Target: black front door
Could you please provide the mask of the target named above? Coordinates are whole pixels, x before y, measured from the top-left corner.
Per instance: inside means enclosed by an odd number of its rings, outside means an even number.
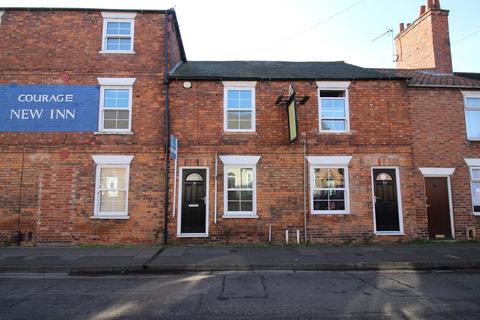
[[[396,173],[395,169],[374,169],[373,173],[375,204],[375,219],[377,232],[396,232],[400,231],[400,225],[399,214],[396,179]]]
[[[206,233],[206,169],[183,169],[182,194],[181,228],[181,233],[199,233],[203,234]]]

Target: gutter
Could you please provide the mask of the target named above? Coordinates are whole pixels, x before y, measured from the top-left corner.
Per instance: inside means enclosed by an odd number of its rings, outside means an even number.
[[[411,87],[416,88],[414,87],[423,88],[427,88],[454,89],[475,89],[480,90],[480,86],[476,86],[460,85],[431,85],[425,84],[427,85],[411,84],[407,84],[408,87]]]
[[[163,13],[168,14],[169,10],[153,9],[129,9],[107,8],[97,8],[65,7],[0,7],[0,10],[7,11],[87,11],[85,12],[95,11],[124,12],[152,13]]]
[[[362,78],[364,77],[356,78],[352,77],[338,78],[291,78],[285,77],[287,78],[255,77],[234,77],[204,76],[176,76],[174,75],[170,77],[173,80],[180,81],[184,80],[187,81],[191,80],[194,81],[198,80],[211,81],[267,81],[376,81],[381,80],[385,81],[392,80],[405,80],[410,79],[405,77],[395,77],[373,78]]]

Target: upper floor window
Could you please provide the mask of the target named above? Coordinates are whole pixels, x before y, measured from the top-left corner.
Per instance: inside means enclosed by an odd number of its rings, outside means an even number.
[[[463,92],[464,97],[465,113],[466,124],[467,138],[469,140],[480,140],[480,92]]]
[[[132,88],[135,78],[97,78],[101,86],[99,116],[99,131],[108,132],[127,133],[131,132],[132,97]]]
[[[319,102],[319,126],[321,132],[349,132],[349,114],[348,93],[348,89],[350,82],[317,82]]]
[[[104,19],[103,24],[102,52],[117,53],[133,53],[134,37],[134,18],[137,13],[111,12],[101,12]]]
[[[234,82],[224,81],[224,131],[241,132],[255,132],[255,86],[256,82]]]

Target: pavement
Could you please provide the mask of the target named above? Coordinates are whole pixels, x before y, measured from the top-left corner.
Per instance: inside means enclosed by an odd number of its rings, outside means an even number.
[[[398,244],[358,246],[269,246],[265,247],[251,246],[188,246],[105,248],[91,247],[0,247],[0,272],[57,272],[77,274],[167,273],[176,272],[219,271],[274,270],[350,271],[365,270],[422,270],[445,269],[480,269],[480,242],[458,243],[440,243],[429,244]]]

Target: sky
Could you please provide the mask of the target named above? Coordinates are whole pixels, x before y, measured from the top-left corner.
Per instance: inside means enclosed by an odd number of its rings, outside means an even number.
[[[427,0],[239,0],[134,0],[115,1],[109,0],[29,0],[0,0],[0,7],[78,7],[95,8],[160,9],[175,8],[188,60],[269,60],[292,61],[343,61],[364,67],[394,68],[392,36],[387,30],[392,29],[395,36],[398,32],[400,22],[412,22],[419,14],[420,5],[426,4]],[[442,8],[450,10],[449,22],[454,71],[473,72],[480,72],[480,20],[477,15],[480,10],[480,0],[441,0]],[[385,36],[373,40],[386,32]]]

